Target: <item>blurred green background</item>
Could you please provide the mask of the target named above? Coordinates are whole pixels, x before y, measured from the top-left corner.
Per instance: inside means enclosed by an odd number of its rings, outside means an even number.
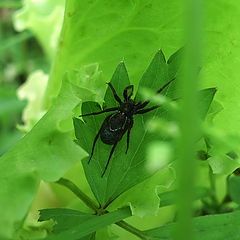
[[[22,137],[22,133],[16,128],[19,125],[23,124],[21,115],[23,109],[26,105],[26,100],[20,100],[17,94],[18,87],[25,83],[29,74],[40,68],[48,71],[49,65],[41,47],[36,39],[31,32],[27,30],[22,32],[16,31],[13,20],[14,14],[16,10],[22,7],[22,1],[18,0],[13,1],[9,0],[1,0],[0,3],[0,155],[7,151],[16,141]]]

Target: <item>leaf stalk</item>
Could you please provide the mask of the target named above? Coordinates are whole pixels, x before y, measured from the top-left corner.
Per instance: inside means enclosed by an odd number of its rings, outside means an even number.
[[[91,209],[94,211],[95,211],[96,215],[102,215],[108,213],[108,211],[100,206],[100,207],[89,197],[80,189],[79,188],[76,184],[69,180],[64,178],[60,178],[56,183],[61,185],[65,187],[71,191],[74,194]],[[129,232],[133,234],[141,239],[146,240],[150,240],[149,236],[147,236],[140,230],[134,227],[126,222],[122,220],[120,221],[115,223],[115,224]]]

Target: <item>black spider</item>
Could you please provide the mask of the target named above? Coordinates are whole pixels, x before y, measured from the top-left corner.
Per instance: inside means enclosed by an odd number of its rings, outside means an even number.
[[[94,139],[90,157],[88,161],[89,164],[93,154],[96,143],[99,136],[103,143],[110,145],[113,145],[108,158],[107,163],[101,176],[103,177],[106,171],[111,158],[114,151],[118,143],[122,138],[127,131],[127,144],[126,153],[127,153],[129,146],[130,137],[130,133],[134,123],[133,118],[134,115],[143,114],[151,111],[161,106],[160,105],[156,105],[148,108],[144,108],[149,104],[149,101],[137,102],[131,98],[133,94],[133,85],[129,85],[124,89],[123,94],[124,99],[123,102],[117,94],[112,84],[110,82],[106,84],[108,84],[112,92],[115,99],[120,105],[117,107],[108,108],[98,112],[88,113],[79,116],[81,117],[85,116],[89,116],[101,114],[107,112],[111,112],[115,111],[115,112],[106,117],[102,124],[100,129]],[[175,79],[173,79],[161,87],[156,93],[160,93]]]

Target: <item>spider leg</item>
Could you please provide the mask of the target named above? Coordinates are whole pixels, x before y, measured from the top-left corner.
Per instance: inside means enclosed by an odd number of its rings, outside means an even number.
[[[118,142],[116,142],[113,146],[110,152],[108,159],[107,164],[106,164],[101,176],[102,177],[103,177],[107,169],[109,164],[114,151],[116,147]]]
[[[130,85],[128,86],[124,89],[123,94],[125,101],[128,101],[131,97],[133,94],[133,87],[134,89],[133,85]]]
[[[116,91],[113,86],[109,81],[108,83],[107,83],[111,90],[116,101],[120,104],[122,104],[122,102],[120,98],[117,94]]]
[[[125,154],[126,153],[127,154],[129,147],[130,139],[130,135],[133,124],[133,119],[131,119],[130,125],[129,125],[127,133],[127,146]]]
[[[155,109],[160,107],[160,105],[158,105],[145,109],[138,110],[135,114],[143,114],[149,112],[153,110],[155,110]]]
[[[143,109],[139,109],[141,110],[135,111],[137,112],[133,114],[143,114],[151,111],[156,109],[157,108],[158,108],[162,105],[156,105],[154,106],[153,106],[149,108]],[[172,101],[176,101],[180,99],[181,98],[176,98],[174,99],[170,100]]]
[[[115,111],[118,110],[118,107],[114,107],[112,108],[108,108],[98,112],[89,113],[80,115],[79,117],[88,116],[97,115],[107,112]]]
[[[175,80],[175,78],[174,78],[168,82],[161,87],[157,92],[157,93],[161,93],[166,87],[168,87],[171,82]],[[144,101],[144,102],[136,106],[138,110],[143,108],[147,106],[148,105],[150,101]]]
[[[97,141],[100,135],[101,129],[101,127],[94,139],[91,152],[88,162],[88,164],[89,164],[92,158],[96,144]]]
[[[136,105],[137,110],[141,109],[147,106],[150,102],[151,101],[145,101],[141,103]]]

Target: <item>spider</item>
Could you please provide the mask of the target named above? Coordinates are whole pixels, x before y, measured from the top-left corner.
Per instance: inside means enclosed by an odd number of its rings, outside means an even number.
[[[125,88],[123,92],[123,100],[118,96],[115,89],[110,82],[106,84],[108,84],[115,99],[119,105],[118,107],[107,108],[101,111],[97,112],[89,113],[80,115],[80,117],[97,115],[108,112],[113,112],[105,118],[97,134],[94,139],[88,163],[89,164],[92,158],[97,141],[99,137],[103,143],[107,144],[112,146],[107,162],[103,171],[101,177],[103,177],[107,169],[112,156],[117,145],[120,140],[121,140],[125,133],[127,133],[127,141],[126,154],[127,154],[129,147],[131,129],[132,129],[134,122],[134,115],[144,114],[154,110],[161,105],[157,105],[150,107],[146,108],[150,101],[147,100],[142,102],[141,101],[137,102],[131,98],[133,94],[134,86],[130,85]],[[168,82],[159,89],[156,93],[161,93],[174,79]]]

